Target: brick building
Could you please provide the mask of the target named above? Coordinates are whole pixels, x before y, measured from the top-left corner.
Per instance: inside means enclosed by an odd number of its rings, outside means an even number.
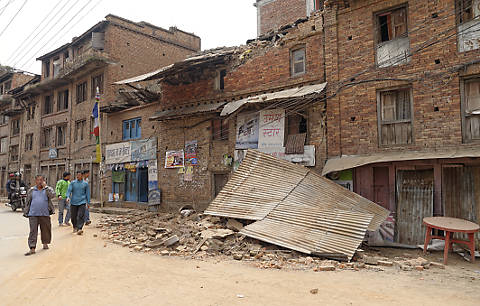
[[[254,5],[257,9],[257,35],[261,36],[273,31],[275,31],[285,25],[293,23],[300,19],[304,19],[312,14],[311,13],[322,9],[324,0],[256,0]]]
[[[39,76],[26,72],[9,68],[0,69],[0,193],[5,196],[6,190],[5,186],[8,179],[8,172],[19,171],[18,163],[19,157],[20,131],[23,123],[21,114],[22,110],[21,106],[15,103],[15,98],[18,92],[21,92],[26,85],[34,83],[39,80]]]
[[[320,102],[325,87],[322,46],[323,39],[321,19],[304,20],[295,27],[281,31],[281,39],[275,38],[279,32],[239,47],[207,50],[183,61],[147,74],[118,82],[122,86],[128,84],[142,88],[157,85],[161,86],[161,98],[158,102],[156,113],[148,115],[150,122],[146,122],[143,116],[147,113],[142,111],[142,130],[157,131],[158,141],[158,185],[162,195],[162,208],[171,209],[190,203],[197,209],[203,210],[221,189],[234,169],[240,163],[246,148],[255,148],[283,158],[314,167],[320,173],[326,157],[326,134],[322,124],[325,105]],[[105,107],[110,119],[119,115],[112,114],[126,106],[118,101]],[[115,161],[118,147],[107,147],[106,158]],[[269,118],[276,122],[261,123],[264,118]],[[109,149],[113,150],[113,157],[109,156]],[[120,124],[120,118],[116,123],[117,131]],[[115,128],[109,121],[110,129]]]
[[[356,192],[392,211],[392,217],[382,234],[382,239],[411,245],[421,243],[424,237],[423,216],[442,215],[480,221],[480,121],[479,78],[480,68],[478,58],[479,1],[438,0],[382,1],[357,0],[353,1],[327,1],[324,9],[325,53],[326,77],[329,83],[327,107],[328,142],[327,147],[328,159],[323,172],[333,178],[352,181]]]
[[[30,85],[17,95],[16,104],[22,106],[24,111],[19,115],[23,121],[19,133],[17,170],[24,172],[40,172],[46,175],[48,183],[52,184],[59,179],[65,170],[89,169],[92,175],[90,179],[93,197],[99,197],[99,166],[95,161],[95,140],[92,134],[93,128],[92,110],[97,86],[101,95],[101,103],[107,103],[117,99],[117,94],[111,85],[112,81],[146,72],[155,67],[161,67],[182,59],[200,49],[200,38],[192,34],[184,32],[176,28],[164,29],[145,22],[134,22],[109,14],[105,19],[68,43],[38,58],[42,63],[42,73],[40,82]],[[107,129],[102,129],[102,137],[107,143],[112,136],[106,133]],[[100,122],[105,128],[108,123],[104,116]]]

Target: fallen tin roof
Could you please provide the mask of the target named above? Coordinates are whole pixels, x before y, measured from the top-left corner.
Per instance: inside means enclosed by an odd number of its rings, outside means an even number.
[[[239,168],[204,213],[208,215],[254,220],[258,221],[245,227],[241,232],[247,236],[309,254],[325,255],[330,254],[341,254],[350,260],[363,238],[367,230],[375,231],[388,216],[388,210],[352,192],[304,167],[268,155],[255,150],[249,150],[245,158]]]

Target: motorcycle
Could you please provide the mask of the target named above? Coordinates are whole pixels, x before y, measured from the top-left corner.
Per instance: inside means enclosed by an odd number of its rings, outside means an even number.
[[[15,212],[17,208],[21,208],[23,212],[25,208],[26,202],[27,192],[25,187],[19,187],[11,194],[11,198],[10,203],[6,204],[8,206]]]

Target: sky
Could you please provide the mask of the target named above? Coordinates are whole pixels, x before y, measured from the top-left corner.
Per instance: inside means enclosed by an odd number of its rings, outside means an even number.
[[[11,0],[0,0],[0,64],[39,74],[41,69],[41,65],[36,58],[70,41],[74,36],[78,36],[109,14],[113,14],[136,22],[145,21],[160,27],[167,28],[174,26],[184,31],[194,33],[202,38],[202,50],[218,47],[245,44],[247,40],[256,37],[256,9],[253,5],[254,0],[209,0],[205,1],[191,0],[173,1],[159,0]]]

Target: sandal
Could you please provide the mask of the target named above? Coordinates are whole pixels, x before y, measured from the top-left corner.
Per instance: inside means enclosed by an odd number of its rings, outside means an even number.
[[[28,256],[35,254],[35,250],[31,250],[29,251],[23,255]]]

